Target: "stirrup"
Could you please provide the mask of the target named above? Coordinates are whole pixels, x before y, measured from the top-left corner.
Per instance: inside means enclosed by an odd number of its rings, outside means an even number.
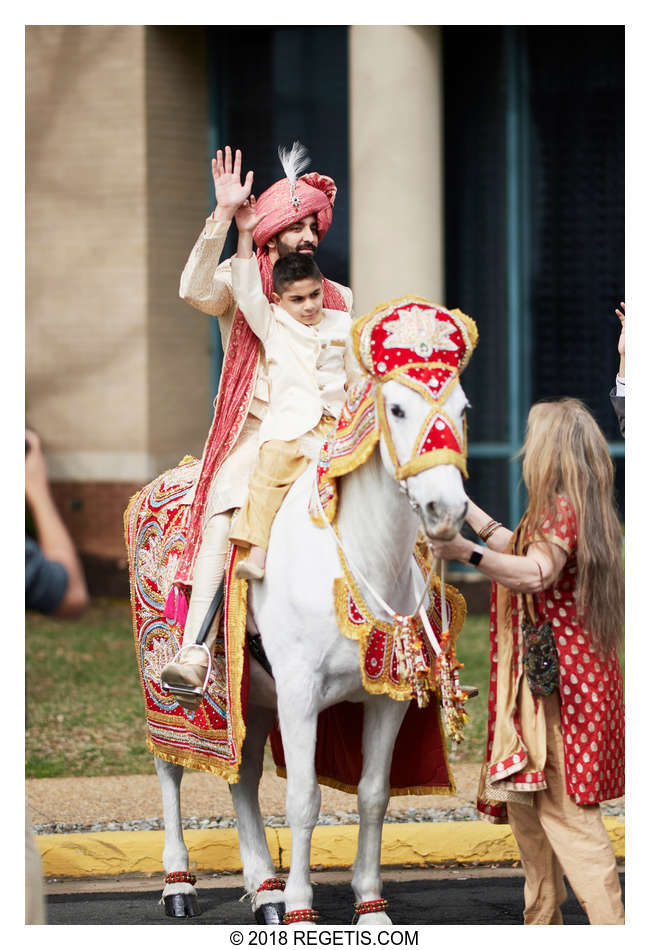
[[[204,650],[208,657],[208,664],[204,682],[202,687],[182,685],[170,684],[161,678],[161,685],[167,691],[173,694],[192,696],[201,696],[205,693],[212,669],[212,659],[211,652],[205,644],[195,642],[182,647],[177,652],[174,656],[171,662],[174,663],[178,661],[183,651],[192,648],[199,648]]]

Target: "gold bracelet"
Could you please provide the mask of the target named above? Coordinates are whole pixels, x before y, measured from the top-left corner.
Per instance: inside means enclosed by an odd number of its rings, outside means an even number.
[[[486,542],[498,528],[503,526],[501,523],[493,519],[478,532],[478,537],[484,542]]]

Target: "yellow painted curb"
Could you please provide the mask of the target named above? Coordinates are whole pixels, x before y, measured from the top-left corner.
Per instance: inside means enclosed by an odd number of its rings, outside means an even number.
[[[471,820],[451,822],[386,823],[383,829],[381,859],[382,866],[425,866],[434,864],[511,862],[519,859],[519,851],[509,826]],[[164,836],[162,831],[122,832],[40,835],[35,837],[42,857],[44,876],[73,878],[115,876],[128,873],[163,874],[162,855]],[[237,829],[187,830],[184,834],[190,857],[190,869],[195,872],[241,871]],[[348,868],[356,856],[358,825],[316,826],[312,838],[311,867]],[[292,835],[289,829],[266,828],[266,835],[271,856],[279,871],[289,871]],[[617,858],[625,858],[625,822],[617,817],[605,817],[604,821]]]
[[[76,834],[37,835],[36,841],[41,853],[44,877],[81,877],[114,876],[130,873],[163,874],[162,857],[164,842],[164,831],[144,831],[138,832],[120,831]],[[190,857],[190,870],[195,871],[241,871],[241,865],[237,829],[214,829],[210,830],[188,830],[183,833]],[[279,865],[280,857],[275,829],[266,829],[266,836],[272,859]]]

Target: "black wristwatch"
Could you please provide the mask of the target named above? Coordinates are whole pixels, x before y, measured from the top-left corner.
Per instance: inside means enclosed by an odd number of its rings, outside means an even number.
[[[483,553],[478,545],[474,547],[468,562],[474,566],[478,566],[483,558]]]

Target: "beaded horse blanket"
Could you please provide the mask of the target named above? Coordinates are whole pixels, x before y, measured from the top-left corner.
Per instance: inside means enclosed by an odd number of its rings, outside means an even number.
[[[245,730],[248,678],[248,659],[245,647],[245,586],[228,584],[219,634],[214,650],[212,671],[205,696],[195,713],[189,713],[160,685],[160,672],[181,647],[183,630],[178,618],[165,616],[165,607],[184,548],[189,506],[183,500],[197,477],[200,461],[187,457],[175,468],[156,478],[132,498],[125,513],[125,537],[128,550],[133,631],[146,712],[148,749],[156,756],[191,768],[215,772],[230,782],[237,782]],[[232,574],[235,556],[231,553],[227,573]]]
[[[160,758],[194,769],[213,772],[232,783],[238,780],[247,711],[249,671],[246,632],[247,582],[234,578],[235,551],[229,557],[223,616],[213,655],[213,667],[205,697],[194,714],[186,712],[160,685],[160,672],[181,646],[183,629],[178,619],[165,616],[165,607],[183,549],[189,506],[183,502],[198,473],[199,461],[188,457],[176,467],[155,479],[132,498],[124,516],[131,585],[131,603],[134,639],[146,714],[148,751]],[[432,703],[422,710],[412,700],[395,745],[390,781],[392,795],[454,793],[455,787],[449,766],[439,703]],[[373,620],[358,592],[345,597],[343,577],[337,580],[337,616],[344,634],[358,640],[363,654],[364,683],[371,692],[387,692],[399,699],[409,698],[397,672],[392,632]],[[316,765],[319,782],[354,793],[361,773],[363,713],[361,703],[341,703],[321,713],[318,723]],[[452,637],[456,636],[464,620],[464,599],[447,586],[447,607]],[[271,747],[279,775],[286,775],[281,735],[276,724],[271,735]],[[440,600],[434,594],[430,620],[439,629]],[[436,658],[428,655],[431,670]]]

